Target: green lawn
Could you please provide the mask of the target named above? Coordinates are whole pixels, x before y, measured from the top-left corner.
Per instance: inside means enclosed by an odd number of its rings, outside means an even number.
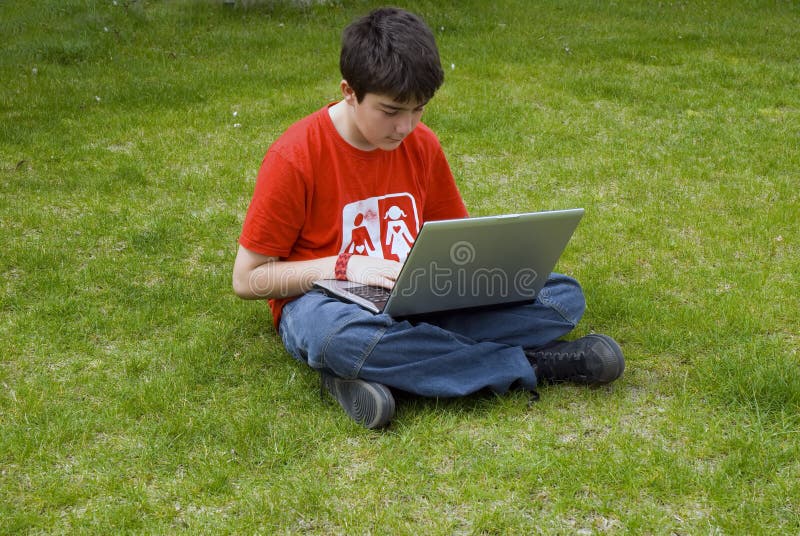
[[[438,132],[472,215],[581,206],[588,211],[558,268],[583,282],[590,308],[576,335],[601,331],[619,338],[628,357],[625,377],[605,389],[547,386],[533,405],[523,393],[452,400],[402,399],[390,430],[372,433],[357,426],[330,399],[320,400],[317,376],[285,354],[263,303],[239,301],[231,291],[230,274],[240,228],[264,151],[289,124],[337,97],[339,35],[349,21],[379,4],[371,1],[260,2],[107,0],[0,1],[0,383],[0,534],[531,534],[800,534],[800,376],[798,328],[800,253],[800,6],[795,2],[510,2],[402,2],[435,28],[447,79],[423,120]]]

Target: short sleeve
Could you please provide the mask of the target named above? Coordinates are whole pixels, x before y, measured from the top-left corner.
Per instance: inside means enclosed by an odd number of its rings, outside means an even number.
[[[468,217],[468,213],[445,155],[437,141],[435,148],[432,153],[427,189],[426,201],[423,214],[424,221],[430,221],[448,219],[455,219]]]
[[[285,257],[289,255],[305,221],[306,215],[306,201],[307,185],[303,174],[277,151],[271,149],[267,152],[258,174],[253,196],[245,218],[239,242],[245,248],[259,254],[270,256]]]

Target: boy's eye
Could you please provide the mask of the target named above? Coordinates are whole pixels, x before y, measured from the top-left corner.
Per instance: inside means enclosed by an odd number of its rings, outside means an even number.
[[[384,110],[384,114],[388,116],[393,116],[397,115],[398,112],[396,111]]]

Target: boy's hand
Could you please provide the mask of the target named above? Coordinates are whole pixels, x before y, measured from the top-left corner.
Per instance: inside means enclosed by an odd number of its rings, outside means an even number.
[[[353,255],[349,260],[347,267],[347,276],[348,280],[359,283],[383,287],[390,290],[393,287],[402,266],[400,262],[362,255]]]

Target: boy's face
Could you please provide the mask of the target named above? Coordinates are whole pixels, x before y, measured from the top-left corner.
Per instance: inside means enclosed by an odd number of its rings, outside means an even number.
[[[395,100],[390,96],[372,93],[367,93],[359,104],[349,85],[343,92],[346,101],[352,111],[350,115],[353,127],[351,134],[359,147],[366,150],[371,150],[376,148],[388,151],[398,148],[405,137],[409,135],[416,127],[421,119],[425,103],[420,103],[413,101],[403,103]]]

